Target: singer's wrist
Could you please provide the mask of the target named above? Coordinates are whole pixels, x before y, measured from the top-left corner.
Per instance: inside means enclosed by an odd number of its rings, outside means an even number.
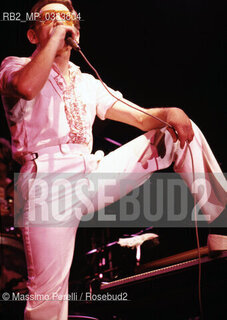
[[[166,124],[161,121],[167,122],[166,121],[168,112],[169,111],[165,108],[159,107],[161,108],[155,108],[143,109],[149,114],[145,115],[142,115],[142,126],[141,126],[143,131],[149,131],[149,130],[162,128]],[[150,114],[151,116],[147,115]],[[158,120],[161,119],[162,121]]]

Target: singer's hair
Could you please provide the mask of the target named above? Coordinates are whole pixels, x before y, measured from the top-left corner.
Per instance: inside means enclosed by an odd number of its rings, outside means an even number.
[[[80,21],[79,21],[77,13],[73,7],[71,0],[40,0],[32,7],[31,12],[32,13],[39,13],[42,8],[43,7],[48,4],[55,3],[62,4],[66,6],[72,14],[76,17],[74,21],[74,25],[78,31],[80,28]],[[34,20],[32,21],[30,21],[29,29],[30,28],[34,28],[36,21]]]

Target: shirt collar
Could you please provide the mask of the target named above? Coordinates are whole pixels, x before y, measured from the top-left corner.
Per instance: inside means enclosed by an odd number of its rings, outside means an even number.
[[[53,63],[53,66],[50,75],[53,76],[54,79],[62,91],[66,87],[66,83],[64,77],[63,77],[61,72],[56,63]],[[68,65],[69,71],[69,76],[71,80],[72,83],[75,83],[75,79],[80,75],[81,71],[80,72],[80,67],[76,65],[69,61]]]

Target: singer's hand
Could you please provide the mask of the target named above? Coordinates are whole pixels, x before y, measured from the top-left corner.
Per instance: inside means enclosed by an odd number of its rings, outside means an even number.
[[[172,136],[173,137],[173,141],[175,142],[179,139],[180,143],[180,147],[183,148],[185,144],[186,141],[190,143],[192,140],[194,136],[194,132],[193,131],[191,122],[187,115],[184,112],[184,111],[178,108],[167,108],[166,118],[166,122],[170,124],[174,129],[174,131],[172,128],[168,128],[168,130]]]
[[[76,31],[75,27],[67,26],[61,23],[62,22],[57,22],[50,33],[50,38],[58,43],[58,51],[62,49],[67,46],[66,41],[65,43],[66,34],[69,34],[73,39],[77,39],[78,38],[78,34]]]

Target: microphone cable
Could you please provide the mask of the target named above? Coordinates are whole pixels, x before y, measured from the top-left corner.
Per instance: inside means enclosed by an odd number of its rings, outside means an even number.
[[[159,121],[165,125],[166,126],[170,128],[175,132],[176,136],[178,136],[173,126],[171,125],[167,122],[143,110],[141,110],[121,99],[114,95],[108,88],[103,81],[97,70],[95,68],[89,61],[82,51],[77,41],[68,36],[65,41],[69,45],[76,51],[78,51],[88,65],[93,71],[101,83],[108,93],[118,101],[122,102],[123,103],[129,107],[142,113],[154,119]],[[194,212],[195,226],[196,238],[198,257],[198,295],[199,305],[201,320],[203,320],[203,309],[202,305],[201,288],[201,260],[200,243],[198,230],[197,215],[196,199],[195,192],[193,197],[194,203]],[[190,154],[192,169],[192,173],[193,185],[195,182],[195,170],[193,156],[191,148],[188,141],[186,141],[186,144]],[[157,165],[157,160],[156,163]]]

